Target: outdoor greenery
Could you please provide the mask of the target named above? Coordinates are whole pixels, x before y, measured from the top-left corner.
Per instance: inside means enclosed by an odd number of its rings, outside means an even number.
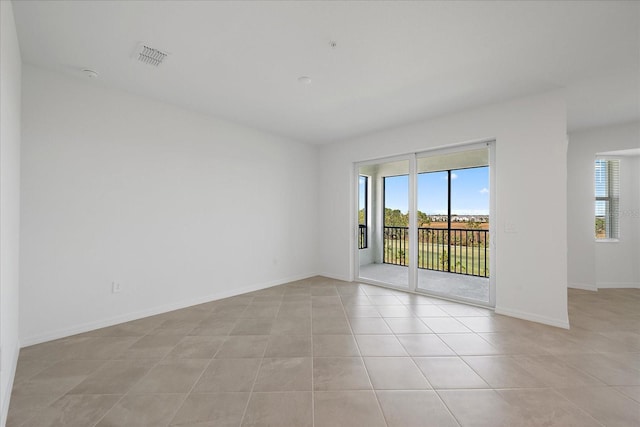
[[[476,245],[463,246],[461,245],[451,245],[451,272],[484,276],[489,277],[489,258],[490,252],[488,248],[485,255],[484,247]],[[423,268],[442,271],[449,271],[448,266],[449,258],[446,244],[438,244],[432,245],[419,245],[418,252],[418,268]],[[409,256],[407,247],[400,249],[395,246],[391,241],[385,240],[385,262],[400,265],[409,265]]]
[[[606,230],[605,232],[606,227],[605,218],[603,217],[596,217],[595,220],[595,229],[596,237],[599,238],[604,238],[606,235]]]

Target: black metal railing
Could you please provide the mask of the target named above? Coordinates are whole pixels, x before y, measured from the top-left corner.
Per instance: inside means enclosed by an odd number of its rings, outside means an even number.
[[[489,277],[489,230],[463,229],[418,228],[418,268],[430,270],[441,271],[483,277]],[[408,227],[384,227],[384,252],[383,262],[396,265],[407,266],[409,258],[408,254],[409,242]]]
[[[367,247],[367,226],[362,224],[359,224],[359,249],[366,249]]]
[[[408,227],[392,227],[384,226],[384,263],[406,266],[408,263],[408,259],[409,238]]]

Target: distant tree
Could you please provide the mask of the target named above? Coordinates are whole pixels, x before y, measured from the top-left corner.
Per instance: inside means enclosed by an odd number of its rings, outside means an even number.
[[[384,222],[385,226],[394,227],[408,227],[409,219],[407,214],[403,214],[399,209],[395,209],[385,208],[385,215]]]
[[[431,223],[431,217],[424,213],[420,211],[417,211],[417,215],[418,227],[429,227]]]
[[[481,229],[481,223],[473,220],[469,220],[471,221],[467,222],[466,226],[468,229],[477,230]]]
[[[364,209],[360,209],[359,212],[359,224],[366,224],[365,214],[365,210]]]

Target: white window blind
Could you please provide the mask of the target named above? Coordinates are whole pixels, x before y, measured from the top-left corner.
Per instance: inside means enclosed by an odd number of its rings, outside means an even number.
[[[596,159],[595,164],[595,235],[596,239],[619,239],[620,172],[620,161],[613,159]]]

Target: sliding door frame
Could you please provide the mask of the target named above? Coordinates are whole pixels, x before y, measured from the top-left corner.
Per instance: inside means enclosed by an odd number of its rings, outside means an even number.
[[[381,158],[354,163],[353,167],[354,187],[356,197],[353,197],[355,217],[355,230],[352,237],[352,245],[354,252],[353,280],[357,281],[418,294],[434,296],[445,299],[486,307],[495,307],[496,295],[495,277],[496,273],[496,193],[496,139],[490,139],[475,142],[430,149],[404,155]],[[418,288],[418,249],[417,204],[417,164],[418,158],[468,151],[482,148],[488,148],[489,160],[489,195],[490,199],[489,208],[489,243],[490,253],[489,298],[488,302],[462,298],[431,292]],[[357,224],[359,207],[358,200],[360,167],[392,162],[395,161],[409,161],[409,195],[408,199],[409,217],[409,270],[407,286],[401,286],[360,277],[360,261],[358,245],[359,232]],[[371,215],[381,215],[381,220],[384,221],[384,201],[381,205],[382,213],[370,207]],[[371,229],[370,236],[373,244],[375,232]],[[380,222],[376,220],[376,227],[380,226]],[[370,181],[369,192],[373,186]],[[375,184],[376,192],[379,186]],[[373,196],[367,199],[372,200]]]

